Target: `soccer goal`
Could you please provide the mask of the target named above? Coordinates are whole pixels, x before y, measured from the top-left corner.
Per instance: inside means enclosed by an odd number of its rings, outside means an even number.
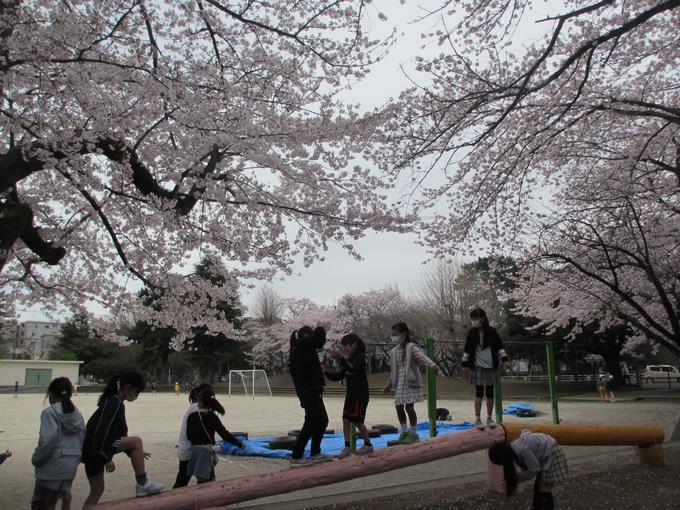
[[[229,370],[229,396],[233,394],[238,395],[242,394],[247,396],[264,395],[273,396],[265,370]]]

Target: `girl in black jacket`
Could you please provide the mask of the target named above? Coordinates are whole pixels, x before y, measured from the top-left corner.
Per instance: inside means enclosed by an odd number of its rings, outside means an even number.
[[[345,353],[339,352],[334,353],[340,364],[340,371],[325,370],[326,377],[334,381],[347,380],[345,400],[343,410],[343,427],[345,446],[338,457],[342,458],[352,454],[350,446],[350,423],[355,423],[358,431],[364,442],[363,446],[355,452],[359,455],[373,453],[373,448],[364,422],[369,399],[369,390],[366,369],[366,348],[362,339],[355,334],[348,334],[342,338],[341,342]]]
[[[472,326],[467,335],[462,362],[465,372],[463,377],[468,378],[475,387],[475,414],[476,418],[475,425],[478,429],[483,429],[487,426],[491,428],[497,426],[492,417],[494,402],[494,385],[499,381],[498,374],[499,362],[503,363],[506,368],[510,368],[509,358],[503,348],[502,342],[496,330],[490,326],[485,310],[477,308],[470,312]],[[487,411],[487,418],[486,423],[482,422],[481,417],[482,400],[486,395]]]
[[[104,471],[113,472],[116,467],[113,456],[118,453],[124,452],[130,457],[136,480],[136,497],[162,492],[164,485],[152,481],[147,477],[145,469],[145,459],[149,459],[151,455],[143,450],[142,438],[134,436],[129,438],[125,414],[124,401],[134,401],[145,388],[144,378],[138,372],[129,372],[112,378],[99,398],[97,409],[89,420],[86,426],[86,433],[82,451],[82,459],[90,487],[90,492],[84,503],[84,508],[95,506],[101,497],[105,488]]]
[[[319,323],[314,330],[309,326],[305,326],[292,333],[290,341],[290,355],[289,359],[290,371],[301,406],[305,411],[305,416],[302,428],[292,452],[291,467],[303,466],[310,461],[315,463],[332,459],[321,454],[321,442],[328,423],[328,417],[323,401],[324,377],[317,351],[324,346],[326,339],[326,329]],[[304,450],[311,437],[311,449],[309,461],[303,461]]]

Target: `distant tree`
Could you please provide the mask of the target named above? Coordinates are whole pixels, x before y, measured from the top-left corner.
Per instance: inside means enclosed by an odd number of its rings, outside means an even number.
[[[270,326],[278,323],[282,321],[286,310],[286,300],[277,293],[271,285],[266,285],[259,288],[255,296],[255,300],[252,310],[252,316],[261,326]]]

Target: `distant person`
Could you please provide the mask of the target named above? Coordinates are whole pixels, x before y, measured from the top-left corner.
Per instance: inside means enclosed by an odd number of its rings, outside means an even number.
[[[198,409],[198,395],[201,391],[212,388],[211,384],[205,383],[198,383],[192,390],[189,395],[189,406],[183,417],[176,447],[179,462],[178,471],[173,489],[181,487],[187,486],[191,478],[187,471],[188,464],[191,457],[191,444],[186,435],[187,420],[189,416]]]
[[[502,342],[495,328],[490,326],[486,313],[483,309],[477,308],[470,311],[471,328],[468,332],[465,344],[462,362],[464,369],[464,377],[469,380],[475,387],[475,427],[482,429],[487,427],[494,428],[496,424],[492,417],[494,405],[494,386],[499,380],[498,370],[501,362],[507,369],[511,366],[506,352],[503,348]],[[487,418],[484,423],[481,419],[481,410],[484,397],[486,397]]]
[[[408,326],[403,321],[393,325],[391,329],[391,341],[397,344],[390,352],[390,376],[384,388],[384,393],[395,391],[394,403],[401,430],[398,440],[399,444],[409,444],[419,441],[417,430],[417,415],[415,409],[415,403],[423,401],[423,381],[419,366],[425,366],[434,369],[437,374],[441,373],[439,367],[417,346],[411,342]],[[407,414],[410,426],[407,423]]]
[[[177,397],[180,395],[181,389],[179,382],[176,382],[174,386],[174,390]]]
[[[301,407],[305,410],[304,422],[292,451],[291,467],[297,467],[306,465],[310,463],[327,461],[333,459],[321,453],[321,444],[328,422],[328,416],[324,405],[323,396],[325,381],[317,351],[323,347],[326,341],[326,328],[319,322],[315,329],[305,326],[293,332],[290,338],[290,351],[289,358],[290,372]],[[305,448],[311,437],[311,452],[308,460],[303,460]]]
[[[355,334],[344,335],[341,341],[344,352],[339,351],[334,354],[340,365],[340,371],[324,370],[327,378],[334,381],[341,381],[347,378],[346,392],[343,410],[343,429],[345,445],[339,455],[340,459],[346,457],[352,453],[351,448],[350,424],[354,423],[363,441],[363,446],[355,452],[360,455],[372,453],[374,449],[369,438],[368,431],[364,423],[369,399],[369,389],[367,375],[366,354],[366,348],[362,339]]]
[[[631,385],[631,380],[629,368],[627,364],[622,362],[621,367],[621,371],[624,383],[627,385]]]
[[[598,377],[597,383],[597,387],[600,397],[601,402],[608,402],[608,397],[606,387],[607,380],[609,376],[602,371]]]
[[[134,402],[145,388],[144,378],[138,372],[128,372],[120,376],[114,376],[109,382],[98,400],[98,407],[88,422],[82,456],[91,491],[84,503],[84,508],[95,506],[103,494],[105,487],[104,471],[111,473],[117,468],[112,456],[119,453],[126,453],[130,459],[134,471],[136,484],[135,491],[137,497],[158,493],[165,489],[162,484],[151,481],[147,476],[145,466],[145,459],[149,459],[151,455],[144,451],[142,438],[128,435],[128,430],[125,414],[125,401]]]
[[[3,453],[0,453],[0,465],[4,463],[5,461],[6,460],[12,456],[12,452],[8,449]]]
[[[566,460],[562,451],[555,439],[548,435],[540,433],[532,433],[526,428],[518,438],[510,443],[506,441],[494,445],[488,451],[489,460],[494,464],[503,466],[507,496],[512,495],[516,490],[518,482],[528,480],[535,477],[532,509],[553,510],[554,506],[552,490],[556,482],[565,482],[568,471]],[[516,465],[522,470],[517,474]]]
[[[81,454],[85,433],[85,422],[82,415],[72,402],[73,386],[67,377],[60,377],[53,380],[48,387],[46,397],[51,405],[42,411],[40,419],[40,427],[38,444],[33,454],[31,461],[35,469],[35,486],[31,503],[31,510],[54,510],[58,501],[62,499],[62,510],[69,510],[71,501],[71,487],[81,460]]]
[[[198,393],[197,409],[188,416],[186,427],[186,436],[191,444],[191,455],[187,467],[187,475],[196,477],[198,485],[215,479],[214,467],[217,463],[216,452],[221,451],[221,447],[215,444],[215,432],[219,434],[222,439],[239,448],[244,448],[244,444],[231,434],[224,426],[216,413],[225,415],[225,409],[216,398],[213,388],[207,388]]]
[[[151,384],[151,391],[152,395],[156,395],[158,386],[156,381],[153,381]]]
[[[14,393],[13,398],[18,398],[19,394],[19,382],[17,379],[15,382],[14,389]]]
[[[607,396],[608,400],[610,403],[614,403],[616,401],[615,396],[613,391],[615,384],[613,375],[608,375],[605,382],[605,389]]]

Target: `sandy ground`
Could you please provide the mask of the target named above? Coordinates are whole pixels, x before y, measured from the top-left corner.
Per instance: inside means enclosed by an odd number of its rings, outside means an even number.
[[[33,470],[29,459],[37,442],[39,416],[44,404],[42,396],[25,394],[14,400],[11,395],[0,395],[0,449],[10,448],[15,454],[0,467],[0,500],[3,508],[27,508],[33,485]],[[176,473],[177,461],[174,448],[181,418],[187,407],[186,397],[166,393],[155,395],[143,393],[138,400],[126,406],[130,434],[142,436],[147,451],[152,452],[152,459],[148,462],[147,471],[152,478],[171,486]],[[254,502],[272,504],[304,498],[327,497],[352,491],[371,490],[375,488],[406,485],[482,473],[486,469],[482,451],[475,453],[330,486],[310,489]],[[232,431],[247,431],[251,437],[282,434],[301,425],[303,413],[295,397],[232,397],[217,395],[228,410],[223,422]],[[662,426],[670,434],[680,415],[680,403],[671,401],[645,401],[610,404],[569,402],[559,405],[562,422],[618,423]],[[222,479],[287,468],[287,461],[256,458],[223,457],[216,469],[217,478]],[[107,485],[103,500],[133,496],[134,478],[128,459],[123,456],[116,456],[118,469],[106,478]],[[367,423],[395,423],[396,419],[391,399],[373,399],[369,406]],[[455,422],[470,420],[472,414],[472,402],[442,399],[438,406],[450,408]],[[326,398],[331,428],[341,429],[342,397]],[[88,490],[87,481],[81,467],[73,485],[74,508],[80,508]],[[616,447],[571,447],[567,449],[567,458],[580,458],[609,451],[617,451]],[[87,420],[95,408],[97,395],[82,393],[74,400]],[[536,405],[542,416],[533,420],[550,422],[550,403],[537,401]],[[416,406],[422,421],[426,416],[426,403]]]

